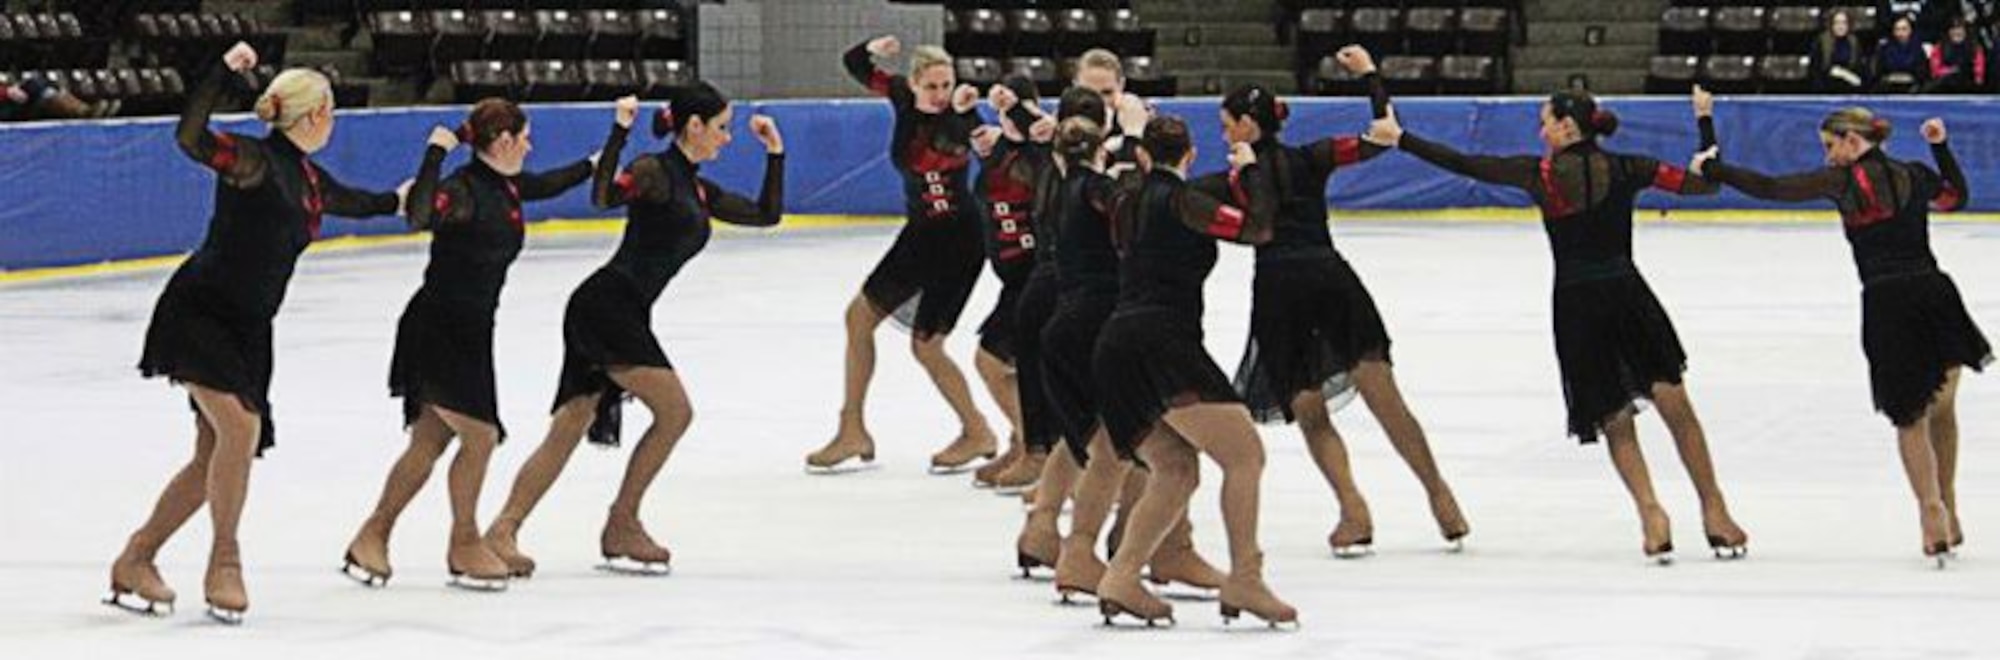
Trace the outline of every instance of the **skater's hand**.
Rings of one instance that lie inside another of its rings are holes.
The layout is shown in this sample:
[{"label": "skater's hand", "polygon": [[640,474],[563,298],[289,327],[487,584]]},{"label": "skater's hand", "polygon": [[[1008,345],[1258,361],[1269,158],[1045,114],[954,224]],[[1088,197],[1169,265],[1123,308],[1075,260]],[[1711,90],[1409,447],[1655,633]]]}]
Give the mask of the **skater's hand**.
[{"label": "skater's hand", "polygon": [[405,210],[410,189],[413,187],[415,180],[413,178],[404,181],[398,185],[395,192],[398,200],[397,207],[397,215],[400,216],[406,215]]},{"label": "skater's hand", "polygon": [[1926,141],[1931,144],[1942,144],[1947,141],[1948,135],[1945,123],[1941,118],[1932,118],[1923,123],[1920,131]]},{"label": "skater's hand", "polygon": [[1002,129],[989,125],[983,125],[973,130],[971,137],[972,147],[979,156],[983,158],[991,154],[1002,135]]},{"label": "skater's hand", "polygon": [[434,126],[428,138],[428,145],[441,148],[448,152],[453,150],[459,146],[461,142],[455,131],[441,126]]},{"label": "skater's hand", "polygon": [[901,47],[900,39],[892,35],[876,38],[868,43],[867,50],[870,54],[879,57],[893,57],[900,53]]},{"label": "skater's hand", "polygon": [[1695,154],[1689,165],[1687,170],[1701,176],[1706,176],[1705,171],[1706,165],[1716,159],[1719,155],[1719,147],[1711,147]]},{"label": "skater's hand", "polygon": [[1386,117],[1372,121],[1367,132],[1362,136],[1365,141],[1386,148],[1397,148],[1404,133],[1392,105]]},{"label": "skater's hand", "polygon": [[615,103],[615,120],[618,126],[629,130],[635,121],[639,111],[639,99],[635,96],[628,95],[617,99]]},{"label": "skater's hand", "polygon": [[1233,169],[1241,169],[1257,163],[1257,157],[1254,150],[1249,143],[1237,142],[1231,145],[1228,161]]},{"label": "skater's hand", "polygon": [[783,139],[776,120],[768,115],[755,115],[750,119],[749,126],[753,135],[763,144],[768,154],[782,154],[784,150]]},{"label": "skater's hand", "polygon": [[223,55],[223,61],[229,70],[240,73],[253,69],[257,66],[259,59],[258,53],[247,42],[238,42]]},{"label": "skater's hand", "polygon": [[1349,72],[1358,76],[1376,72],[1376,66],[1371,54],[1364,47],[1357,45],[1350,45],[1340,49],[1335,56],[1336,60]]},{"label": "skater's hand", "polygon": [[979,99],[979,93],[977,87],[969,84],[961,84],[955,90],[952,100],[952,104],[955,111],[961,113],[969,111],[975,107]]},{"label": "skater's hand", "polygon": [[1030,140],[1039,143],[1051,142],[1058,128],[1058,122],[1053,115],[1043,115],[1033,124],[1029,127],[1028,136]]},{"label": "skater's hand", "polygon": [[1142,137],[1146,123],[1152,118],[1152,109],[1141,97],[1128,93],[1121,93],[1115,104],[1115,118],[1125,135],[1134,138]]},{"label": "skater's hand", "polygon": [[987,99],[990,105],[998,112],[1004,115],[1021,101],[1011,88],[1001,84],[995,84],[989,89]]},{"label": "skater's hand", "polygon": [[1692,90],[1691,97],[1694,112],[1697,117],[1712,117],[1714,104],[1713,94],[1699,85],[1695,85]]}]

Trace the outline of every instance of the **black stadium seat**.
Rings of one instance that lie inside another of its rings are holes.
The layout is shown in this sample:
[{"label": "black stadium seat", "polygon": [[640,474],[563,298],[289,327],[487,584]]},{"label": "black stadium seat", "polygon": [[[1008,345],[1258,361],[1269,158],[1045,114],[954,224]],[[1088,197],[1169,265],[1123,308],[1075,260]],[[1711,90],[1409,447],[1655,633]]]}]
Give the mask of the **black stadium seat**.
[{"label": "black stadium seat", "polygon": [[640,62],[642,90],[640,96],[649,99],[664,99],[668,89],[686,87],[692,84],[695,79],[695,72],[684,62],[677,60],[648,60]]},{"label": "black stadium seat", "polygon": [[1701,58],[1694,55],[1656,55],[1650,60],[1646,85],[1646,92],[1656,94],[1684,94],[1689,93],[1701,70]]},{"label": "black stadium seat", "polygon": [[1758,66],[1758,74],[1762,82],[1761,91],[1765,93],[1778,94],[1802,94],[1812,91],[1811,71],[1809,57],[1805,55],[1767,55],[1760,60]]},{"label": "black stadium seat", "polygon": [[599,9],[585,12],[590,34],[589,54],[594,58],[615,59],[629,59],[637,56],[640,33],[637,14],[630,11],[618,9]]},{"label": "black stadium seat", "polygon": [[1756,57],[1741,55],[1715,55],[1703,60],[1701,79],[1703,86],[1720,93],[1755,93],[1757,84],[1756,77]]},{"label": "black stadium seat", "polygon": [[586,87],[584,98],[590,100],[611,100],[624,96],[638,94],[642,87],[638,70],[631,62],[620,60],[591,60],[583,63],[583,76]]}]

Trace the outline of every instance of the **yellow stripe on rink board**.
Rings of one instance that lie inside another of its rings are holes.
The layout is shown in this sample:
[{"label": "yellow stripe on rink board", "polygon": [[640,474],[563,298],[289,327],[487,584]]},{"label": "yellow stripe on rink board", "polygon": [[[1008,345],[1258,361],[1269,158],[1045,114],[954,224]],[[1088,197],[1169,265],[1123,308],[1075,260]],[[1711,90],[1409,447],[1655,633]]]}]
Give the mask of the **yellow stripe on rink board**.
[{"label": "yellow stripe on rink board", "polygon": [[[1644,224],[1735,225],[1799,225],[1837,222],[1839,216],[1831,211],[1749,210],[1683,210],[1664,212],[1640,209],[1634,217]],[[1531,208],[1485,207],[1414,210],[1339,211],[1331,215],[1334,221],[1439,223],[1444,224],[1526,223],[1539,222],[1539,213]],[[143,272],[176,267],[186,255],[171,255],[87,264],[0,272],[0,285]],[[560,219],[530,224],[526,230],[530,236],[593,235],[615,235],[621,233],[626,222],[621,219]],[[779,230],[880,226],[894,226],[904,222],[900,216],[835,215],[786,215]],[[420,233],[375,236],[348,236],[320,240],[309,248],[314,252],[343,251],[427,242],[428,237]],[[1958,213],[1935,216],[1934,221],[1943,224],[1977,224],[2000,223],[2000,213]]]}]

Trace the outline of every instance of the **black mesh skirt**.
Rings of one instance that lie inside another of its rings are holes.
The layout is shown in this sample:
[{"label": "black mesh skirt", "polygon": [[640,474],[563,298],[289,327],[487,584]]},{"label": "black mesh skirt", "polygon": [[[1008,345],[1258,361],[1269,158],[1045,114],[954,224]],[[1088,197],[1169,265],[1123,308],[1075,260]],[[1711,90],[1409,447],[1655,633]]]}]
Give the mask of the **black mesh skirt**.
[{"label": "black mesh skirt", "polygon": [[1199,317],[1180,311],[1154,308],[1116,311],[1101,332],[1093,360],[1101,418],[1117,452],[1126,459],[1136,459],[1136,451],[1168,409],[1200,403],[1241,402],[1230,381],[1205,350]]},{"label": "black mesh skirt", "polygon": [[1295,421],[1290,401],[1301,392],[1318,391],[1328,402],[1348,399],[1354,388],[1348,373],[1362,360],[1390,360],[1390,339],[1374,300],[1346,260],[1334,256],[1259,263],[1254,281],[1250,336],[1233,384],[1258,422]]},{"label": "black mesh skirt", "polygon": [[1038,266],[1021,288],[1014,327],[1018,329],[1013,345],[1023,427],[1024,442],[1032,450],[1045,453],[1052,449],[1060,433],[1055,411],[1051,410],[1045,384],[1041,343],[1041,331],[1055,314],[1057,302],[1057,283],[1053,266]]},{"label": "black mesh skirt", "polygon": [[646,367],[673,368],[651,329],[651,302],[628,277],[608,269],[600,269],[579,286],[568,301],[563,326],[565,352],[553,410],[578,397],[598,395],[597,414],[587,436],[592,443],[616,447],[620,441],[622,403],[628,394],[607,375],[610,367]]},{"label": "black mesh skirt", "polygon": [[981,349],[1010,364],[1015,363],[1019,338],[1021,331],[1017,325],[1019,301],[1033,267],[1032,261],[994,263],[994,271],[1001,281],[1002,289],[992,310],[984,320],[978,330]]},{"label": "black mesh skirt", "polygon": [[409,302],[399,322],[388,381],[391,396],[402,398],[406,429],[420,418],[424,404],[432,405],[494,425],[503,441],[507,434],[498,414],[493,347],[494,320],[491,312],[475,304],[456,304],[434,298],[422,289]]},{"label": "black mesh skirt", "polygon": [[[269,391],[273,370],[273,331],[270,317],[248,318],[242,314],[228,312],[215,302],[220,296],[206,293],[183,270],[172,277],[158,300],[147,331],[139,369],[145,378],[165,377],[174,382],[194,384],[235,395],[246,408],[261,416],[261,427],[256,454],[261,456],[275,444],[275,427]],[[200,413],[190,396],[189,407]]]},{"label": "black mesh skirt", "polygon": [[1044,377],[1050,409],[1054,411],[1066,444],[1079,465],[1087,464],[1089,442],[1101,424],[1093,362],[1101,331],[1115,309],[1117,301],[1117,291],[1081,289],[1065,292],[1060,301],[1055,316],[1042,331],[1042,345]]},{"label": "black mesh skirt", "polygon": [[1966,367],[1981,370],[1992,361],[1991,346],[1967,311],[1958,288],[1948,275],[1935,271],[1882,278],[1868,283],[1863,290],[1862,342],[1869,366],[1873,406],[1900,428],[1915,423],[1925,416],[1951,368]]},{"label": "black mesh skirt", "polygon": [[1642,277],[1630,274],[1614,277],[1561,284],[1553,292],[1553,311],[1556,349],[1568,413],[1568,432],[1582,443],[1593,443],[1601,436],[1604,424],[1619,412],[1636,411],[1636,402],[1650,399],[1654,384],[1681,384],[1687,358],[1670,318]]},{"label": "black mesh skirt", "polygon": [[954,329],[968,302],[985,262],[978,223],[972,216],[962,215],[948,218],[908,220],[890,248],[865,281],[862,292],[871,305],[919,338],[948,334]]}]

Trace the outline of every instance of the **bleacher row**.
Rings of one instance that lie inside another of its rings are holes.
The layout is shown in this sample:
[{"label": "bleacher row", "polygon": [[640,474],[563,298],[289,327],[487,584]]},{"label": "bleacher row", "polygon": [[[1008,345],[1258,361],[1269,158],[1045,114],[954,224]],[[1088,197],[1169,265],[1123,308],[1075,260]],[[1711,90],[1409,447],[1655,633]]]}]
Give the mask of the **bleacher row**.
[{"label": "bleacher row", "polygon": [[1845,6],[1829,3],[1824,5],[1738,6],[1672,6],[1663,12],[1659,27],[1660,55],[1729,55],[1804,54],[1826,26],[1827,19],[1835,9],[1845,10],[1850,18],[1853,33],[1862,44],[1874,44],[1881,36],[1882,23],[1875,6]]},{"label": "bleacher row", "polygon": [[[117,101],[125,116],[177,112],[189,81],[196,79],[232,44],[244,40],[257,47],[265,62],[277,67],[285,61],[286,34],[247,15],[198,12],[199,2],[170,2],[138,3],[106,2],[103,7],[72,2],[87,13],[80,15],[69,11],[0,13],[0,75],[10,81],[43,80],[85,101]],[[339,93],[354,102],[355,89],[343,88]],[[190,9],[163,13],[140,11],[152,9]]]},{"label": "bleacher row", "polygon": [[1860,43],[1871,45],[1880,38],[1883,27],[1878,7],[1849,5],[1836,2],[1799,1],[1749,5],[1701,0],[1679,0],[1662,12],[1658,30],[1659,52],[1650,61],[1645,89],[1650,93],[1685,93],[1696,83],[1725,93],[1770,93],[1799,94],[1815,91],[1810,58],[1807,54],[1834,11],[1847,11],[1852,32]]},{"label": "bleacher row", "polygon": [[1104,2],[989,3],[947,2],[944,16],[945,48],[955,56],[959,78],[978,85],[988,85],[1009,74],[1017,73],[1034,80],[1043,95],[1059,94],[1073,73],[1076,57],[1096,47],[1119,53],[1125,61],[1128,79],[1134,92],[1154,96],[1177,94],[1178,80],[1161,72],[1153,58],[1157,32],[1142,26],[1136,13],[1129,7],[1106,6]]},{"label": "bleacher row", "polygon": [[[560,77],[593,69],[582,62],[623,62],[619,67],[595,67],[602,75],[620,75],[630,69],[645,69],[636,62],[672,62],[672,70],[692,72],[690,45],[685,32],[688,21],[678,9],[633,10],[601,7],[575,10],[453,9],[379,11],[368,17],[368,27],[374,46],[372,57],[376,70],[389,75],[413,75],[425,83],[438,77],[449,77],[459,98],[464,98],[465,88],[491,89],[492,62],[502,62],[521,79]],[[571,89],[570,85],[540,86],[537,100],[575,100],[542,95],[556,89]],[[468,62],[479,64],[468,68],[456,65]]]},{"label": "bleacher row", "polygon": [[1502,92],[1511,87],[1511,62],[1509,56],[1515,13],[1498,2],[1432,3],[1356,3],[1307,0],[1290,27],[1296,50],[1296,70],[1301,90],[1311,94],[1344,94],[1353,92],[1355,83],[1333,59],[1333,54],[1341,45],[1358,44],[1374,52],[1384,78],[1398,94],[1486,94]]}]

